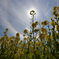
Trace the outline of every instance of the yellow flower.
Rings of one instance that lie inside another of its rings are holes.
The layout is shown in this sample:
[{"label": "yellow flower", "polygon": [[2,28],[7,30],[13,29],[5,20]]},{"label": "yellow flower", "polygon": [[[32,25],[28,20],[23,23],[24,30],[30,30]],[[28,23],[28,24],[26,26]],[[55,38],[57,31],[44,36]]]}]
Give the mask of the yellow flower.
[{"label": "yellow flower", "polygon": [[15,39],[15,37],[13,36],[11,36],[10,39]]},{"label": "yellow flower", "polygon": [[44,25],[48,25],[49,21],[48,23],[48,20],[45,21],[40,24]]},{"label": "yellow flower", "polygon": [[28,39],[26,38],[25,36],[24,40]]},{"label": "yellow flower", "polygon": [[31,10],[30,13],[30,15],[35,15],[37,13],[33,10]]},{"label": "yellow flower", "polygon": [[54,6],[53,11],[57,10],[57,8],[58,7]]},{"label": "yellow flower", "polygon": [[50,17],[51,20],[53,20],[53,17]]},{"label": "yellow flower", "polygon": [[26,36],[24,33],[23,36]]},{"label": "yellow flower", "polygon": [[54,10],[53,15],[56,15],[56,11],[55,12]]},{"label": "yellow flower", "polygon": [[38,25],[38,21],[36,21],[35,24]]},{"label": "yellow flower", "polygon": [[56,15],[54,16],[59,17],[59,7],[56,7],[56,5],[53,9],[53,15]]},{"label": "yellow flower", "polygon": [[28,30],[26,29],[25,28],[24,33],[28,33]]},{"label": "yellow flower", "polygon": [[4,29],[7,31],[8,31],[8,28]]},{"label": "yellow flower", "polygon": [[44,39],[45,38],[45,34],[40,34],[39,37],[40,39]]},{"label": "yellow flower", "polygon": [[41,28],[41,31],[46,34],[47,34],[47,29],[43,28]]},{"label": "yellow flower", "polygon": [[16,37],[19,37],[20,36],[19,33],[16,33]]},{"label": "yellow flower", "polygon": [[59,25],[56,25],[56,30],[59,31]]},{"label": "yellow flower", "polygon": [[32,27],[35,28],[37,25],[34,23],[32,23]]},{"label": "yellow flower", "polygon": [[54,26],[55,26],[55,21],[51,21],[51,25]]},{"label": "yellow flower", "polygon": [[19,41],[20,39],[20,34],[18,33],[16,33],[16,39],[15,40]]},{"label": "yellow flower", "polygon": [[35,29],[34,32],[38,32],[39,30],[40,29]]},{"label": "yellow flower", "polygon": [[32,32],[29,33],[32,34]]},{"label": "yellow flower", "polygon": [[41,25],[44,25],[44,22],[41,22]]}]

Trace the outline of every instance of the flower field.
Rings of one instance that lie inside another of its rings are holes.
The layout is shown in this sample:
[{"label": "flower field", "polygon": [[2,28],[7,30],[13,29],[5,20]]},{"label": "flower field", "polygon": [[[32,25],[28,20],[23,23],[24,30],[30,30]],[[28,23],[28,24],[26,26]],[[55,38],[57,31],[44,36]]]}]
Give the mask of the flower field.
[{"label": "flower field", "polygon": [[59,59],[59,7],[56,7],[56,5],[53,9],[53,13],[52,13],[54,17],[50,17],[50,21],[48,20],[43,21],[40,23],[37,21],[32,22],[30,31],[27,29],[24,30],[23,35],[23,39],[20,39],[20,33],[16,33],[16,37],[14,36],[9,37],[7,34],[8,30],[8,28],[5,29],[4,36],[2,37],[0,37],[0,59]]}]

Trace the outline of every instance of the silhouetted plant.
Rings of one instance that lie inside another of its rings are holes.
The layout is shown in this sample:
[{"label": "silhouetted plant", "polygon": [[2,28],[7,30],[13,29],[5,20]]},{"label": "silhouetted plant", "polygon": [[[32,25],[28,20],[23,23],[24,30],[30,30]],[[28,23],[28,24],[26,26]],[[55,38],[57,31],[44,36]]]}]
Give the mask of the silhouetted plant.
[{"label": "silhouetted plant", "polygon": [[[9,37],[7,34],[8,30],[8,28],[5,29],[4,36],[2,37],[0,37],[0,59],[58,59],[59,57],[59,7],[56,7],[56,5],[53,9],[53,13],[54,17],[49,18],[51,19],[51,22],[50,22],[47,20],[41,22],[40,25],[39,24],[39,22],[38,21],[34,21],[33,20],[35,19],[33,18],[32,20],[33,22],[32,22],[31,27],[31,31],[30,31],[27,29],[24,30],[23,36],[23,40],[20,39],[20,33],[16,33],[16,37],[14,36]],[[34,10],[33,10],[29,13],[34,17],[35,14],[36,14]],[[41,28],[37,28],[38,25],[39,27],[41,24]]]}]

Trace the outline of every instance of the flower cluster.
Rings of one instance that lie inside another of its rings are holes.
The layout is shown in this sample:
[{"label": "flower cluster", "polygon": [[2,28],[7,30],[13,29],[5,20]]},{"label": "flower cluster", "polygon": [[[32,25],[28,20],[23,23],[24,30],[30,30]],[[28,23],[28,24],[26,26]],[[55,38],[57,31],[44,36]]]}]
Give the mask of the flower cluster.
[{"label": "flower cluster", "polygon": [[[4,36],[2,37],[0,37],[0,59],[58,59],[59,57],[59,52],[58,54],[59,50],[59,46],[58,48],[59,44],[59,7],[54,7],[53,10],[53,15],[55,15],[55,17],[51,17],[50,20],[51,18],[51,22],[50,22],[47,20],[44,21],[40,23],[40,26],[38,22],[38,21],[33,22],[31,25],[32,29],[31,27],[31,31],[28,31],[28,29],[25,29],[23,35],[23,39],[20,39],[20,33],[16,33],[16,37],[14,36],[9,37],[7,34],[8,30],[8,28],[5,29]],[[32,10],[30,14],[33,15],[31,14],[36,12]],[[40,27],[42,28],[39,28]]]}]

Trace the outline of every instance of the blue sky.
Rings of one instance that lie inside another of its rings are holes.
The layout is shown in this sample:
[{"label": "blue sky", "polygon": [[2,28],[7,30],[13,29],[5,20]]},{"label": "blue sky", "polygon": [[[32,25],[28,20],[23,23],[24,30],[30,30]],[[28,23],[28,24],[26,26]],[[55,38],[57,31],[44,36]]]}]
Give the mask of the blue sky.
[{"label": "blue sky", "polygon": [[31,16],[28,15],[30,14],[28,14],[31,9],[37,10],[36,11],[35,20],[37,20],[41,22],[41,21],[45,20],[49,20],[49,19],[52,15],[53,7],[55,6],[59,6],[58,2],[59,4],[59,0],[0,0],[0,36],[2,36],[4,31],[6,30],[4,30],[7,26],[9,29],[9,33],[8,31],[9,36],[14,35],[17,33],[15,32],[20,32],[22,34],[24,29],[27,28],[29,29],[31,20]]}]

